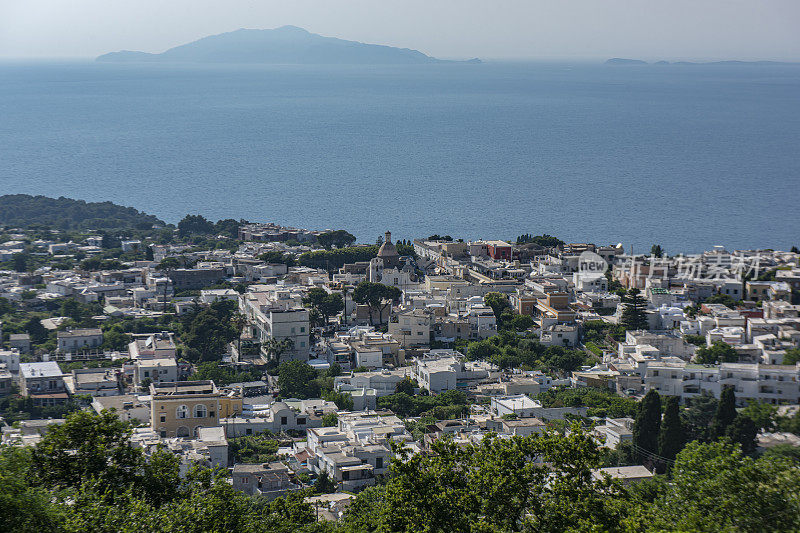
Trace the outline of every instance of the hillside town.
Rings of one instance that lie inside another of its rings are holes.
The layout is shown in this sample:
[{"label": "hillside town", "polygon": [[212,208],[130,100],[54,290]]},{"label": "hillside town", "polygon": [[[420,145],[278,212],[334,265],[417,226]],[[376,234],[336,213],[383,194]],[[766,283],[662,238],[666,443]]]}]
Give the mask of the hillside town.
[{"label": "hillside town", "polygon": [[[720,245],[699,254],[672,254],[658,246],[637,255],[612,240],[602,243],[566,243],[551,235],[523,235],[511,240],[468,240],[438,235],[399,241],[389,230],[363,245],[345,230],[312,231],[270,223],[212,222],[190,215],[179,224],[120,236],[101,230],[6,227],[0,230],[0,397],[3,446],[34,447],[75,413],[110,414],[129,425],[132,442],[147,456],[167,450],[179,461],[182,477],[198,465],[217,469],[238,492],[270,501],[298,491],[314,507],[317,520],[339,521],[358,493],[385,480],[398,454],[436,454],[438,441],[473,446],[487,439],[585,430],[601,448],[603,464],[593,473],[633,485],[665,472],[688,441],[723,435],[755,454],[775,448],[800,450],[800,253],[796,250],[728,250]],[[642,413],[652,401],[658,401],[655,430]],[[667,422],[671,408],[680,413],[679,430],[671,435]],[[734,411],[726,420],[719,414],[728,403]]]}]

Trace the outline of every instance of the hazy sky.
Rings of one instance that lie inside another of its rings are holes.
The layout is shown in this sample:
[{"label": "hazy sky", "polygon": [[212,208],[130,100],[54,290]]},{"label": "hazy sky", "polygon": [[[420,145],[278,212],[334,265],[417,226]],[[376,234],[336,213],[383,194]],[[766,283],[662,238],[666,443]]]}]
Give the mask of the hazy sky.
[{"label": "hazy sky", "polygon": [[800,60],[800,0],[344,0],[0,0],[0,58],[87,57],[122,49],[156,52],[211,34],[246,28],[271,28],[292,23],[316,33],[353,40],[414,48],[438,57],[527,58],[601,58],[617,56],[656,59],[755,59]]}]

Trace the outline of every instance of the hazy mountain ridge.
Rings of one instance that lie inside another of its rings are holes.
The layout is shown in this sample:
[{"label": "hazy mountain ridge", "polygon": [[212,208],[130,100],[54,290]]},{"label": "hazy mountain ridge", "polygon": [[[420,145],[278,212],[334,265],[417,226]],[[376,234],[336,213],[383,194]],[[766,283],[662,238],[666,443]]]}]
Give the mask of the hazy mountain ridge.
[{"label": "hazy mountain ridge", "polygon": [[202,38],[196,41],[174,47],[157,54],[133,51],[112,52],[97,57],[96,61],[111,62],[178,62],[296,64],[417,64],[445,62],[412,49],[364,43],[317,35],[295,26],[284,26],[276,29],[243,29]]}]

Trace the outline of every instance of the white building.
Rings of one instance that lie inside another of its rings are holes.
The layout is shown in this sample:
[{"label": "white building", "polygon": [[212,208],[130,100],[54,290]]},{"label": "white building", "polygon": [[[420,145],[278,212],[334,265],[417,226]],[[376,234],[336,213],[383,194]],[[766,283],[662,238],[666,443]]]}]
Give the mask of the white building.
[{"label": "white building", "polygon": [[535,416],[537,409],[541,408],[541,403],[532,399],[525,394],[511,396],[497,397],[491,397],[491,409],[497,416],[514,415],[521,418],[531,417]]},{"label": "white building", "polygon": [[420,358],[415,359],[412,366],[412,377],[417,380],[420,387],[426,389],[432,393],[438,393],[450,390],[461,390],[466,391],[491,377],[489,364],[476,362],[468,363],[463,362],[463,355],[456,351],[450,350],[431,350],[428,354]]},{"label": "white building", "polygon": [[701,365],[675,361],[663,362],[654,361],[647,364],[643,376],[645,390],[655,390],[664,395],[679,396],[683,401],[706,392],[719,398],[723,387],[729,385],[734,387],[737,401],[741,406],[752,400],[769,403],[799,403],[800,396],[800,365],[791,366],[738,363],[722,363],[718,365]]},{"label": "white building", "polygon": [[65,331],[61,331],[57,333],[57,350],[62,353],[67,352],[75,352],[89,350],[95,350],[101,347],[103,340],[103,332],[98,328],[89,328],[87,329],[76,329]]},{"label": "white building", "polygon": [[239,308],[246,317],[253,330],[252,335],[258,342],[265,343],[268,339],[285,340],[291,340],[293,344],[293,350],[280,356],[283,360],[296,359],[305,361],[309,359],[310,346],[309,341],[309,312],[302,304],[302,292],[279,286],[252,286],[251,291],[241,295],[239,299]]}]

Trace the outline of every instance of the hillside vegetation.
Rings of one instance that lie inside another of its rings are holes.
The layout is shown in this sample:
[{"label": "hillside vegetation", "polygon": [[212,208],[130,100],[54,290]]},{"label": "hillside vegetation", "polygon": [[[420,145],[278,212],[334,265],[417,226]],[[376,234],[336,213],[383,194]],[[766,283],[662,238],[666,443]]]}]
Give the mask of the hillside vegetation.
[{"label": "hillside vegetation", "polygon": [[48,226],[53,229],[70,230],[97,229],[151,229],[154,225],[165,226],[165,222],[152,215],[145,214],[134,208],[117,205],[111,202],[88,202],[61,197],[51,198],[39,195],[14,194],[0,196],[0,225],[25,228],[36,226]]}]

